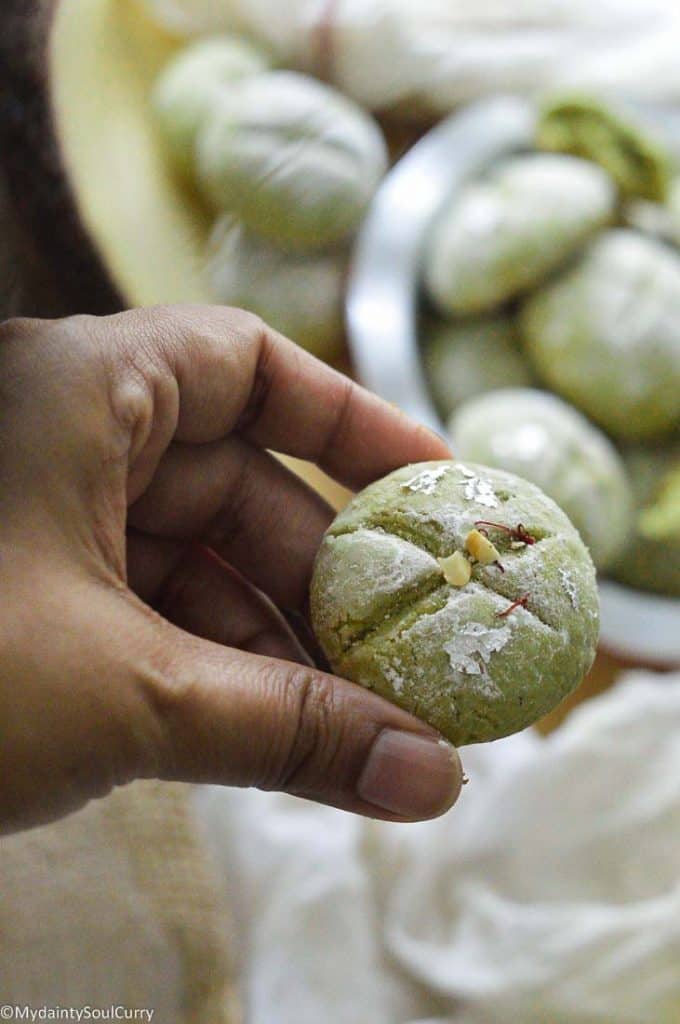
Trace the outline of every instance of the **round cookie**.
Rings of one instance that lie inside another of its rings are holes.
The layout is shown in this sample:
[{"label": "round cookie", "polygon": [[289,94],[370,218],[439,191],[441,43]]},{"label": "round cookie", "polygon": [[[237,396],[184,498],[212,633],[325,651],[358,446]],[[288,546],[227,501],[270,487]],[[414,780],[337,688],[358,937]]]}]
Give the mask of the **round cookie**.
[{"label": "round cookie", "polygon": [[617,199],[615,187],[604,171],[592,164],[569,156],[533,154],[516,157],[495,168],[487,179],[472,184],[462,191],[438,219],[429,244],[424,267],[425,288],[436,307],[443,313],[456,316],[477,315],[491,311],[540,282],[567,260],[586,241],[613,218]]},{"label": "round cookie", "polygon": [[178,170],[188,177],[193,176],[195,169],[195,142],[200,126],[222,94],[239,79],[265,71],[269,67],[266,57],[246,41],[234,36],[221,36],[196,41],[179,51],[164,68],[157,81],[152,94],[152,111],[169,155]]},{"label": "round cookie", "polygon": [[318,553],[311,588],[311,623],[334,672],[373,690],[426,721],[457,745],[491,740],[521,730],[549,711],[578,685],[593,661],[598,634],[599,611],[594,566],[577,532],[560,508],[535,486],[511,474],[470,463],[436,462],[403,467],[360,493],[330,526]]},{"label": "round cookie", "polygon": [[233,217],[224,214],[215,224],[209,242],[206,272],[209,288],[217,302],[244,308],[257,314],[273,327],[319,357],[329,361],[341,355],[344,328],[343,301],[347,261],[347,254],[342,251],[303,253],[287,253],[249,231]]},{"label": "round cookie", "polygon": [[434,320],[424,323],[423,361],[430,390],[440,415],[445,419],[466,399],[499,388],[511,386],[521,387],[531,385],[531,375],[528,365],[515,344],[516,332],[511,318],[499,316],[453,322]]},{"label": "round cookie", "polygon": [[542,149],[571,154],[597,163],[611,175],[624,196],[641,198],[654,202],[664,202],[672,174],[673,158],[669,143],[672,128],[668,132],[668,140],[663,138],[666,118],[662,110],[657,116],[652,116],[651,110],[629,104],[605,102],[588,95],[567,94],[550,97],[544,105],[539,117],[536,133],[537,145]]},{"label": "round cookie", "polygon": [[680,422],[680,255],[660,242],[629,230],[608,231],[592,242],[576,265],[527,299],[520,313],[520,328],[525,347],[542,379],[616,437],[634,441],[669,434]]},{"label": "round cookie", "polygon": [[630,448],[622,454],[632,482],[638,513],[633,537],[609,573],[612,577],[631,587],[670,597],[680,598],[680,445],[676,444],[663,449]]},{"label": "round cookie", "polygon": [[199,180],[206,197],[216,208],[233,212],[251,229],[283,247],[312,248],[335,242],[355,231],[387,167],[387,149],[378,124],[366,112],[339,93],[311,77],[287,71],[275,71],[236,82],[228,97],[223,97],[199,133],[197,145]]},{"label": "round cookie", "polygon": [[632,528],[633,504],[631,487],[621,458],[609,439],[575,409],[554,395],[533,389],[504,389],[470,400],[462,405],[450,421],[449,432],[454,450],[458,456],[514,472],[537,485],[559,505],[578,529],[597,567],[601,569],[611,563],[621,551]]}]

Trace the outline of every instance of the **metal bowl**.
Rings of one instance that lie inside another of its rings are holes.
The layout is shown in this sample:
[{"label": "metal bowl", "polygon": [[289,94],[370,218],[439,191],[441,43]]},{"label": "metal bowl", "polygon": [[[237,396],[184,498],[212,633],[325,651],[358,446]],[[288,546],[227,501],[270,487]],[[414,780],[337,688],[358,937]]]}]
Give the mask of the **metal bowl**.
[{"label": "metal bowl", "polygon": [[[499,158],[532,149],[537,112],[530,103],[515,97],[501,97],[474,104],[440,123],[409,151],[388,175],[377,194],[357,240],[347,295],[347,322],[352,359],[361,383],[401,408],[418,421],[445,435],[445,430],[432,401],[424,375],[418,343],[419,284],[422,255],[430,225],[458,187],[478,175]],[[600,585],[602,612],[601,646],[616,655],[641,664],[667,666],[680,664],[680,600],[658,597],[603,580]]]}]

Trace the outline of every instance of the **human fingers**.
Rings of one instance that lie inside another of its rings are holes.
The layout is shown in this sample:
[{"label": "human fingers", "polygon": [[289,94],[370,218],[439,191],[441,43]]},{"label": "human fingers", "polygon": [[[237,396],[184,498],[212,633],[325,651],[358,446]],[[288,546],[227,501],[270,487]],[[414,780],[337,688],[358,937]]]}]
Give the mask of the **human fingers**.
[{"label": "human fingers", "polygon": [[155,623],[146,634],[135,625],[136,651],[133,671],[146,692],[156,726],[151,732],[159,737],[153,771],[163,778],[280,790],[365,815],[392,820],[421,820],[437,816],[450,807],[460,793],[462,770],[456,752],[426,725],[361,687],[305,666],[234,651],[183,633],[168,625],[159,631]]},{"label": "human fingers", "polygon": [[129,510],[129,524],[146,533],[178,540],[200,538],[264,592],[280,607],[299,610],[305,607],[314,560],[323,535],[333,518],[335,512],[315,491],[268,453],[236,437],[200,446],[173,444],[161,460],[153,480],[143,495]]},{"label": "human fingers", "polygon": [[171,622],[194,635],[227,646],[254,653],[309,664],[309,657],[282,615],[267,598],[209,548],[197,543],[187,544],[165,542],[141,533],[131,532],[128,537],[129,584],[138,595]]},{"label": "human fingers", "polygon": [[[135,409],[144,423],[134,431],[136,443],[131,453],[135,479],[130,498],[137,498],[151,478],[156,463],[172,438],[189,443],[203,443],[218,440],[234,430],[255,444],[318,463],[330,475],[351,487],[359,487],[405,463],[448,457],[450,451],[440,438],[407,418],[400,411],[300,349],[252,315],[224,307],[179,306],[129,311],[96,324],[113,357],[114,395],[126,419],[135,420]],[[156,414],[151,415],[142,398],[152,398]]]}]

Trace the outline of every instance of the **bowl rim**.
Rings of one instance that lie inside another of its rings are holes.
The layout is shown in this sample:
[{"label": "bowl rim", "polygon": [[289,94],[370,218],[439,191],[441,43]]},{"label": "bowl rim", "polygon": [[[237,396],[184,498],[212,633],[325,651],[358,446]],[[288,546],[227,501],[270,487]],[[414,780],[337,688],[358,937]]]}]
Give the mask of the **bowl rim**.
[{"label": "bowl rim", "polygon": [[[361,383],[405,411],[409,416],[445,437],[445,429],[429,393],[419,351],[417,332],[421,260],[429,226],[457,188],[486,169],[497,158],[533,148],[538,108],[530,100],[514,96],[503,95],[469,104],[440,122],[416,143],[394,166],[379,187],[354,245],[346,297],[347,330],[351,359]],[[599,579],[601,606],[600,647],[617,656],[640,664],[664,667],[680,666],[680,598],[665,597],[627,587],[607,578]]]}]

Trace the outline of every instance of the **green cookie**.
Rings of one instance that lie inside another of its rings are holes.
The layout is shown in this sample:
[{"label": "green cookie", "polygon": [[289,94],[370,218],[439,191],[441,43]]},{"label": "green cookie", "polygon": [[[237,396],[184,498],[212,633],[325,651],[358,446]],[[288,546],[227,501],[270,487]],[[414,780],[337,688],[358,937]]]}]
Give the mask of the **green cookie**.
[{"label": "green cookie", "polygon": [[621,458],[609,439],[575,409],[554,395],[533,389],[520,388],[499,390],[469,400],[458,409],[448,425],[454,452],[460,457],[482,462],[518,474],[539,486],[562,508],[579,531],[597,567],[601,569],[613,562],[624,548],[633,524],[633,501],[631,487]]},{"label": "green cookie", "polygon": [[529,297],[520,309],[519,324],[524,346],[537,372],[549,386],[573,403],[613,436],[630,441],[642,441],[671,434],[680,423],[680,257],[671,248],[631,230],[617,229],[599,235],[572,267]]},{"label": "green cookie", "polygon": [[594,568],[586,547],[564,513],[535,486],[509,473],[469,463],[436,462],[404,467],[360,493],[332,524],[319,548],[311,589],[312,625],[334,672],[375,691],[431,724],[456,745],[492,740],[525,728],[549,711],[579,684],[593,662],[598,634],[599,610]]},{"label": "green cookie", "polygon": [[516,334],[512,318],[505,316],[449,322],[431,319],[423,324],[423,360],[430,391],[442,418],[447,419],[460,404],[474,396],[500,388],[530,386],[531,374],[526,361],[515,344]]},{"label": "green cookie", "polygon": [[267,59],[249,43],[234,36],[220,36],[215,38],[201,39],[180,50],[167,64],[156,83],[152,97],[152,111],[168,154],[178,170],[191,180],[195,172],[195,141],[200,127],[223,95],[228,94],[238,80],[264,72],[268,66]]},{"label": "green cookie", "polygon": [[340,93],[309,76],[287,71],[275,71],[241,80],[221,99],[201,128],[197,141],[197,162],[199,182],[207,200],[216,210],[232,212],[251,230],[282,247],[299,250],[321,248],[347,237],[356,230],[387,168],[387,149],[381,130],[368,113]]},{"label": "green cookie", "polygon": [[632,587],[671,597],[680,597],[680,447],[677,443],[666,448],[653,449],[633,448],[624,453],[624,459],[633,487],[638,509],[638,517],[633,537],[610,573],[614,578]]},{"label": "green cookie", "polygon": [[466,186],[436,220],[425,256],[424,284],[432,302],[443,315],[466,316],[490,313],[543,281],[572,257],[586,241],[614,218],[617,191],[608,176],[595,165],[572,157],[533,153],[514,157],[493,168],[488,177]]},{"label": "green cookie", "polygon": [[260,316],[273,327],[319,357],[329,361],[342,353],[343,324],[343,295],[348,257],[344,249],[308,253],[288,253],[249,231],[233,216],[225,214],[216,221],[209,241],[206,268],[206,279],[212,294],[217,302],[246,309]]},{"label": "green cookie", "polygon": [[537,129],[537,144],[543,149],[570,154],[593,161],[605,169],[612,177],[625,196],[642,198],[661,203],[666,198],[673,167],[672,155],[662,136],[663,119],[655,123],[650,114],[624,105],[612,105],[587,95],[554,96],[546,103],[540,117]]}]

